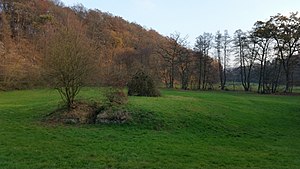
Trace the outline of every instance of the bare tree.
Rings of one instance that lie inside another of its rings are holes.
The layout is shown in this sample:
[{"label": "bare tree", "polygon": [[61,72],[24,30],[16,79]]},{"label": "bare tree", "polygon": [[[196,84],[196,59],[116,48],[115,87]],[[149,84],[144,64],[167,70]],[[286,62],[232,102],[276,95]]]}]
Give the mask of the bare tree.
[{"label": "bare tree", "polygon": [[196,38],[196,42],[194,50],[195,50],[197,59],[196,58],[198,73],[198,89],[201,89],[201,86],[203,90],[206,89],[207,85],[207,81],[208,75],[207,77],[209,67],[211,60],[209,57],[209,50],[211,50],[213,37],[211,33],[203,33],[203,35],[201,35]]},{"label": "bare tree", "polygon": [[180,37],[180,33],[178,33],[176,32],[175,34],[171,34],[171,36],[167,38],[167,44],[166,44],[163,46],[159,46],[159,50],[158,52],[165,62],[167,67],[168,79],[169,81],[167,86],[170,88],[174,88],[174,83],[176,70],[178,65],[180,61],[179,59],[184,53],[186,49],[185,48],[187,44],[186,40],[187,38],[188,37],[182,38]]},{"label": "bare tree", "polygon": [[[257,21],[254,25],[253,36],[257,38],[257,40],[259,48],[259,55],[257,59],[258,60],[260,64],[259,79],[258,84],[258,88],[257,92],[260,93],[270,92],[266,90],[266,70],[267,62],[269,55],[269,49],[271,41],[271,30],[268,22]],[[272,87],[272,91],[276,90],[276,86]],[[278,65],[276,64],[275,64],[276,66]],[[277,77],[279,76],[274,76]],[[278,77],[277,80],[278,82]],[[277,82],[276,85],[277,87]]]},{"label": "bare tree", "polygon": [[225,89],[227,78],[227,64],[228,66],[229,57],[228,57],[231,51],[230,46],[230,45],[232,41],[227,30],[225,30],[224,33],[222,41],[223,43],[223,85],[222,85]]},{"label": "bare tree", "polygon": [[178,65],[179,71],[181,82],[181,89],[187,90],[188,88],[190,75],[190,71],[192,59],[192,52],[188,51],[190,50],[184,49],[182,53],[179,58],[179,63]]},{"label": "bare tree", "polygon": [[214,46],[217,51],[217,56],[219,73],[220,85],[221,90],[223,90],[225,89],[226,81],[226,73],[228,57],[230,40],[230,37],[227,30],[225,30],[224,33],[224,35],[218,31],[215,36],[215,44]]},{"label": "bare tree", "polygon": [[46,78],[50,83],[60,94],[63,101],[65,102],[67,107],[71,108],[74,103],[75,98],[83,87],[93,68],[93,62],[96,62],[93,57],[93,49],[89,45],[88,41],[86,41],[83,35],[79,33],[69,29],[59,31],[51,40],[48,51],[47,55],[45,56],[44,63],[46,75]]},{"label": "bare tree", "polygon": [[217,31],[217,32],[215,36],[215,46],[214,46],[217,51],[218,68],[219,70],[220,86],[221,90],[224,90],[224,77],[222,64],[221,53],[223,47],[222,44],[222,33],[221,35],[220,31]]},{"label": "bare tree", "polygon": [[245,91],[249,91],[251,90],[250,86],[251,78],[251,74],[253,66],[258,54],[257,47],[257,41],[254,36],[249,35],[249,36],[244,32],[241,30],[236,30],[235,35],[234,42],[236,50],[236,55],[239,65],[241,82],[243,87]]},{"label": "bare tree", "polygon": [[297,61],[295,55],[299,54],[298,50],[300,45],[300,28],[299,30],[300,22],[300,18],[296,16],[299,14],[297,13],[291,13],[289,17],[284,16],[280,14],[279,14],[275,16],[271,17],[269,21],[272,28],[271,36],[276,42],[276,49],[278,50],[278,54],[282,63],[283,68],[285,73],[285,82],[286,80],[285,88],[285,92],[292,92],[293,73],[296,65],[297,65]]}]

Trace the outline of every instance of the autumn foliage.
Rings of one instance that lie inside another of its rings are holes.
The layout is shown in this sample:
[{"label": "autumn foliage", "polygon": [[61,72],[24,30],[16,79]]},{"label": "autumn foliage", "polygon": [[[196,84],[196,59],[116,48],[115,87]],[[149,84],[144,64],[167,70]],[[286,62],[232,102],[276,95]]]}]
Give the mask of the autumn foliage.
[{"label": "autumn foliage", "polygon": [[[213,36],[207,32],[199,36],[193,49],[186,43],[186,39],[176,32],[168,37],[162,36],[154,30],[145,28],[135,23],[131,23],[118,16],[96,10],[87,9],[81,5],[66,7],[58,0],[0,0],[0,90],[5,90],[52,86],[49,82],[50,76],[47,72],[47,64],[54,62],[70,65],[56,57],[49,60],[49,56],[53,55],[55,50],[66,51],[58,47],[68,49],[67,44],[71,45],[73,42],[62,44],[62,39],[57,38],[57,34],[62,31],[68,31],[80,37],[76,49],[81,49],[91,61],[93,72],[83,80],[85,86],[104,86],[125,87],[130,81],[137,70],[145,70],[151,77],[155,84],[164,85],[168,88],[180,88],[184,90],[193,89],[209,90],[214,88],[214,84],[221,82],[221,89],[225,89],[226,79],[235,80],[245,76],[243,72],[233,78],[227,77],[230,71],[235,73],[235,69],[227,70],[228,64],[227,55],[235,55],[247,63],[240,62],[239,70],[254,69],[260,66],[260,80],[256,80],[262,87],[258,90],[264,92],[269,90],[275,81],[275,90],[280,81],[282,85],[286,81],[286,91],[291,90],[297,63],[293,58],[296,52],[287,52],[288,44],[295,41],[295,49],[299,49],[299,30],[291,36],[286,36],[284,30],[292,30],[290,32],[297,30],[298,19],[296,15],[291,15],[290,18],[279,15],[267,22],[257,22],[253,35],[260,44],[252,44],[250,35],[245,37],[245,46],[238,45],[235,40],[236,36],[231,38],[225,34],[220,36],[218,54],[217,58],[212,56],[217,45],[213,45]],[[272,47],[273,52],[282,54],[276,58],[266,59],[262,51],[264,51],[262,42],[270,42],[277,45]],[[249,85],[253,79],[249,72],[246,80]],[[294,22],[290,29],[285,22],[289,19]],[[250,56],[257,53],[261,54],[251,62]],[[277,77],[270,80],[262,76]],[[273,75],[267,72],[278,72]],[[274,31],[269,35],[264,33]],[[243,54],[244,58],[236,53]],[[284,40],[288,37],[293,39]]]}]

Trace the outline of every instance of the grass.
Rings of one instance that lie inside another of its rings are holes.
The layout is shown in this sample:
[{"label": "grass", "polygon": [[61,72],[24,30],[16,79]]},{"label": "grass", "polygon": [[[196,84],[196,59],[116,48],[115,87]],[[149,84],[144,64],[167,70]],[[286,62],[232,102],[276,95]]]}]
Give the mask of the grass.
[{"label": "grass", "polygon": [[[226,85],[226,89],[230,90],[231,91],[244,91],[244,89],[241,83],[242,82],[236,82],[228,81]],[[258,87],[258,83],[251,83],[250,86],[250,91],[255,92],[257,92]],[[282,84],[277,87],[277,91],[283,93],[285,89],[285,85],[282,85]],[[293,86],[293,93],[300,93],[300,86]],[[215,84],[214,87],[215,90],[219,90],[220,89],[219,86],[220,86],[219,84]]]},{"label": "grass", "polygon": [[[234,92],[203,92],[166,90],[162,91],[163,97],[158,98],[136,97],[130,97],[127,107],[133,114],[134,122],[120,125],[50,125],[41,122],[41,118],[58,107],[60,98],[56,92],[51,90],[29,90],[25,91],[0,92],[0,168],[20,168],[24,169],[45,168],[172,168],[272,168],[300,168],[300,96],[284,96],[262,95]],[[98,100],[102,98],[100,89],[84,89],[79,97],[91,100]]]},{"label": "grass", "polygon": [[296,93],[300,93],[300,86],[297,86],[293,87],[293,92]]}]

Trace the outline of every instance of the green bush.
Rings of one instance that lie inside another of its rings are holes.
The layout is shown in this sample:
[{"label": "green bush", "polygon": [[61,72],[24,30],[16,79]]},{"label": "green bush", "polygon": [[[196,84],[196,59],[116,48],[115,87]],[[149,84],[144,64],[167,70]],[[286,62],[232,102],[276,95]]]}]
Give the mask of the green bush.
[{"label": "green bush", "polygon": [[161,95],[154,82],[154,81],[150,75],[141,70],[134,74],[134,75],[128,84],[128,95],[131,96],[142,96],[157,97]]}]

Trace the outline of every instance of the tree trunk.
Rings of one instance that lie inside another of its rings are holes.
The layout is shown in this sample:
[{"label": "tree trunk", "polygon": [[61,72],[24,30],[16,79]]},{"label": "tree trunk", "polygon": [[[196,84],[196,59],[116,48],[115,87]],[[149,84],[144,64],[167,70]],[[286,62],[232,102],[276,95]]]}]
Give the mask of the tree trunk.
[{"label": "tree trunk", "polygon": [[291,91],[289,91],[290,87],[290,75],[288,71],[286,71],[286,75],[284,76],[286,76],[286,80],[285,91],[283,92],[288,93]]},{"label": "tree trunk", "polygon": [[201,88],[202,73],[202,64],[201,66],[202,62],[200,57],[199,60],[198,65],[199,63],[198,69],[199,73],[198,71],[198,84],[197,89],[200,90]]},{"label": "tree trunk", "polygon": [[260,70],[259,77],[258,88],[257,92],[260,93],[261,93],[262,78],[263,70],[263,60],[262,58],[260,65]]},{"label": "tree trunk", "polygon": [[[278,71],[276,71],[275,79],[272,84],[272,93],[276,93],[279,80],[279,79],[281,72],[281,68],[282,66],[280,62],[279,65]],[[276,58],[275,65],[275,70],[277,70],[278,62],[277,64],[278,60]]]}]

